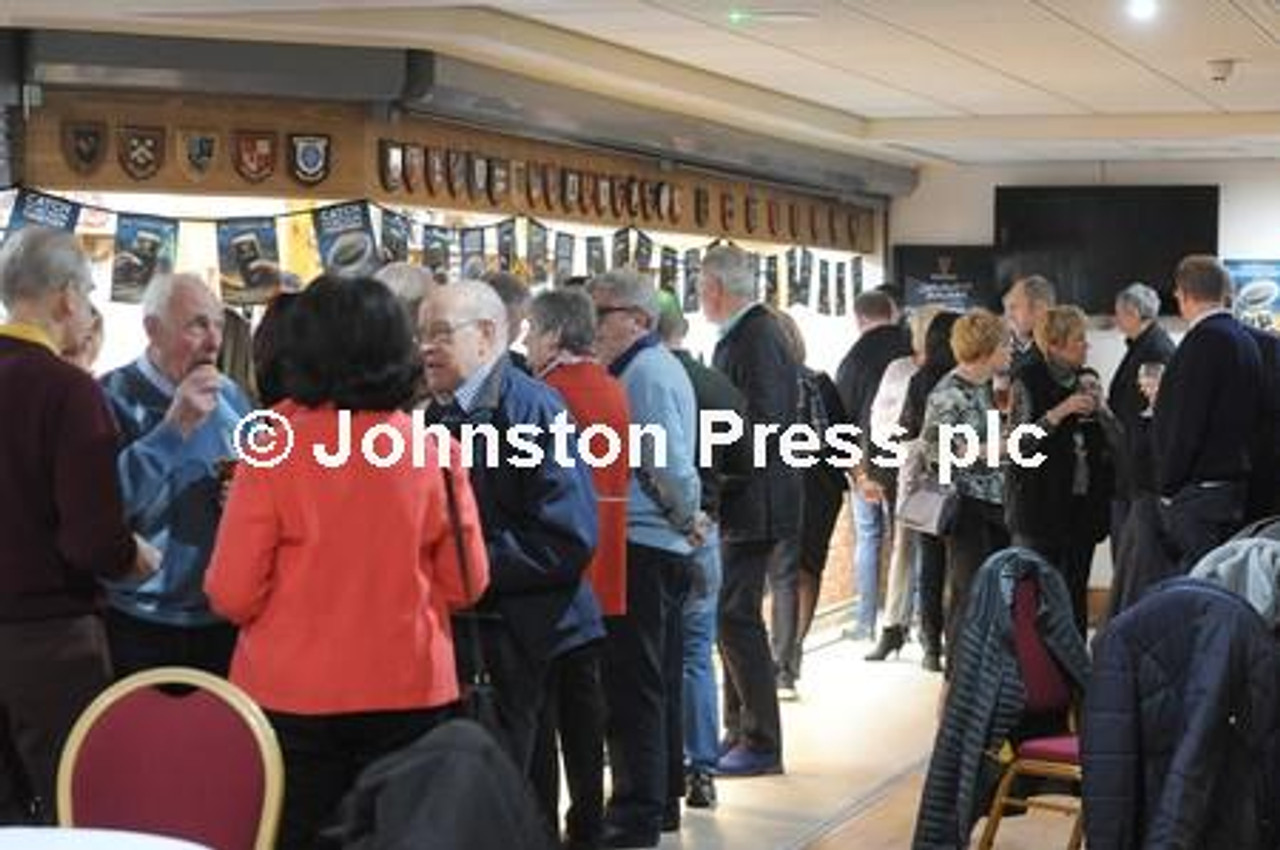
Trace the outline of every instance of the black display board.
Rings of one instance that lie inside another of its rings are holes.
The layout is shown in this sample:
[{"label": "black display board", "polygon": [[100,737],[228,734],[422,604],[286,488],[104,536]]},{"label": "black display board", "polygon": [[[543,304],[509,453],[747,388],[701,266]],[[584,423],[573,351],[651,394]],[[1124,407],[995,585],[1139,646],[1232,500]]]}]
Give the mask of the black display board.
[{"label": "black display board", "polygon": [[894,276],[903,294],[906,307],[916,307],[928,304],[939,304],[958,311],[978,306],[998,310],[1000,306],[998,289],[995,284],[995,263],[991,246],[975,245],[896,245],[893,250]]}]

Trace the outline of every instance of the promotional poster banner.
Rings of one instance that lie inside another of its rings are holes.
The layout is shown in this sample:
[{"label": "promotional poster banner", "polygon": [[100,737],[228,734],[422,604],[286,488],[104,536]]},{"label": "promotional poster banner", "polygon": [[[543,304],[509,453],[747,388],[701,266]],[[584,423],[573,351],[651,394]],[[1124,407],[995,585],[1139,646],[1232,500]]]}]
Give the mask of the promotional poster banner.
[{"label": "promotional poster banner", "polygon": [[1231,276],[1233,284],[1233,312],[1243,324],[1280,334],[1280,260],[1241,260],[1227,259],[1224,263]]},{"label": "promotional poster banner", "polygon": [[156,272],[167,273],[172,271],[176,256],[179,225],[177,219],[121,213],[117,217],[114,254],[112,269],[111,300],[126,303],[139,303],[148,283]]},{"label": "promotional poster banner", "polygon": [[761,278],[762,268],[762,264],[760,255],[756,253],[748,253],[748,265],[754,289],[755,296],[758,300],[762,291],[763,291]]},{"label": "promotional poster banner", "polygon": [[548,277],[548,232],[545,226],[530,218],[527,227],[527,259],[530,281],[535,284],[547,281]]},{"label": "promotional poster banner", "polygon": [[460,231],[461,277],[469,279],[479,279],[486,273],[485,252],[485,228],[465,228]]},{"label": "promotional poster banner", "polygon": [[615,231],[612,241],[612,268],[622,268],[630,263],[630,228]]},{"label": "promotional poster banner", "polygon": [[830,273],[830,265],[828,260],[820,260],[819,266],[818,303],[817,310],[820,315],[831,315]]},{"label": "promotional poster banner", "polygon": [[678,279],[679,254],[675,249],[664,246],[661,250],[660,269],[660,286],[675,293]]},{"label": "promotional poster banner", "polygon": [[575,238],[572,234],[562,233],[557,233],[555,237],[555,257],[554,262],[556,282],[563,282],[573,276],[573,262],[575,246]]},{"label": "promotional poster banner", "polygon": [[799,252],[798,268],[794,284],[789,294],[788,306],[803,305],[809,306],[811,298],[811,290],[813,254],[806,249]]},{"label": "promotional poster banner", "polygon": [[450,266],[452,240],[453,236],[452,231],[448,228],[428,225],[423,228],[423,243],[422,264],[434,274],[447,274]]},{"label": "promotional poster banner", "polygon": [[[995,260],[991,246],[917,245],[896,245],[893,252],[895,275],[903,290],[905,306],[914,307],[935,304],[951,310],[963,311],[973,307],[998,308],[999,302],[995,279]],[[855,293],[861,289],[855,277]]]},{"label": "promotional poster banner", "polygon": [[266,303],[275,293],[280,281],[279,252],[275,219],[271,217],[223,219],[216,224],[221,290],[224,303],[231,305],[249,305]]},{"label": "promotional poster banner", "polygon": [[701,265],[701,252],[697,249],[690,249],[685,252],[684,259],[685,267],[683,301],[683,309],[685,313],[693,313],[700,310],[700,300],[698,288]]},{"label": "promotional poster banner", "polygon": [[19,190],[14,200],[7,227],[7,232],[12,233],[29,224],[74,232],[80,216],[81,205],[72,201],[24,188]]},{"label": "promotional poster banner", "polygon": [[848,294],[847,290],[848,284],[847,267],[845,263],[840,263],[836,265],[835,288],[835,313],[839,316],[845,316],[849,314],[848,303]]},{"label": "promotional poster banner", "polygon": [[852,297],[855,298],[863,292],[863,258],[859,255],[852,258],[850,264],[850,276],[852,291]]},{"label": "promotional poster banner", "polygon": [[586,241],[587,251],[587,270],[589,275],[595,275],[603,273],[606,269],[604,242],[603,237],[588,237]]},{"label": "promotional poster banner", "polygon": [[510,273],[515,267],[517,262],[516,247],[516,227],[515,218],[500,222],[497,227],[499,270]]},{"label": "promotional poster banner", "polygon": [[409,217],[396,213],[384,210],[381,217],[382,247],[382,258],[384,262],[403,262],[408,259],[411,236],[412,221]]},{"label": "promotional poster banner", "polygon": [[766,303],[775,308],[780,308],[779,265],[777,256],[771,256],[766,259],[765,268],[764,299]]},{"label": "promotional poster banner", "polygon": [[356,277],[372,275],[380,265],[368,203],[362,201],[315,208],[312,213],[318,250],[325,273],[341,277]]},{"label": "promotional poster banner", "polygon": [[637,233],[635,256],[635,264],[638,270],[647,271],[652,268],[653,250],[654,246],[652,240],[647,235],[642,232]]}]

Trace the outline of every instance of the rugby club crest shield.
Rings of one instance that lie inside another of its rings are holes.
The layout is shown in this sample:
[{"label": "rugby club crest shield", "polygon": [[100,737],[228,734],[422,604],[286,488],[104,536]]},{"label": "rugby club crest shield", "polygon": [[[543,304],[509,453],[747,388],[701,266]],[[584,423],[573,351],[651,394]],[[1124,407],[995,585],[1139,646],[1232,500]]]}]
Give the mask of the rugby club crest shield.
[{"label": "rugby club crest shield", "polygon": [[330,175],[331,140],[329,135],[307,134],[291,134],[289,138],[290,150],[290,173],[295,180],[304,185],[316,185],[322,182]]},{"label": "rugby club crest shield", "polygon": [[78,174],[87,176],[95,173],[105,160],[108,139],[106,122],[100,121],[67,121],[62,124],[61,131],[62,151],[69,167]]},{"label": "rugby club crest shield", "polygon": [[262,182],[271,176],[276,169],[278,139],[276,132],[264,131],[239,131],[234,134],[232,158],[235,169],[242,178],[251,183]]},{"label": "rugby club crest shield", "polygon": [[179,151],[178,162],[182,171],[192,180],[198,182],[204,179],[211,171],[217,158],[220,138],[216,132],[208,130],[183,129],[178,131],[178,145]]},{"label": "rugby club crest shield", "polygon": [[165,131],[163,127],[124,127],[120,129],[119,150],[119,161],[122,168],[134,180],[146,180],[158,173],[164,161],[164,151]]}]

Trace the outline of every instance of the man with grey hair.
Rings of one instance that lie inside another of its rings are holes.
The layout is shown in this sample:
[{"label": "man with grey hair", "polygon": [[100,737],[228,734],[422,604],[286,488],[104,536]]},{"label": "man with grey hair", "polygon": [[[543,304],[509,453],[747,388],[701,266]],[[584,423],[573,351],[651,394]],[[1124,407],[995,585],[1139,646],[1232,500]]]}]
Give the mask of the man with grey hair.
[{"label": "man with grey hair", "polygon": [[213,292],[197,274],[181,273],[154,277],[142,298],[143,325],[149,342],[144,353],[134,361],[107,374],[101,379],[121,430],[117,467],[127,518],[136,533],[163,552],[161,573],[139,586],[109,584],[107,625],[117,677],[159,666],[189,666],[226,676],[236,637],[235,629],[212,612],[202,586],[222,513],[225,473],[237,456],[232,437],[237,423],[252,408],[243,390],[214,367],[222,343],[223,309]]},{"label": "man with grey hair", "polygon": [[[764,469],[752,469],[749,475],[728,475],[723,482],[720,523],[723,575],[718,615],[719,645],[725,672],[724,724],[727,730],[716,772],[722,776],[745,776],[780,773],[783,769],[782,736],[774,664],[761,610],[766,576],[777,559],[796,557],[801,481],[798,471],[787,466],[776,451],[768,451]],[[796,422],[799,403],[800,367],[780,323],[756,298],[756,287],[745,252],[734,246],[719,246],[706,251],[699,283],[703,310],[708,319],[719,326],[720,338],[713,355],[713,366],[726,375],[746,399],[749,425],[775,425],[784,430]]]},{"label": "man with grey hair", "polygon": [[1056,291],[1053,283],[1042,275],[1033,274],[1016,279],[1003,298],[1005,316],[1014,334],[1014,347],[1011,374],[1016,375],[1028,364],[1042,358],[1034,341],[1034,329],[1043,315],[1057,303]]},{"label": "man with grey hair", "polygon": [[8,322],[0,326],[0,402],[5,418],[0,433],[0,823],[53,822],[56,772],[62,745],[77,716],[109,681],[110,671],[106,640],[99,614],[98,578],[141,581],[154,571],[154,552],[136,546],[126,525],[115,477],[116,430],[103,394],[89,374],[59,356],[83,339],[91,323],[89,264],[71,234],[29,226],[10,235],[0,252],[0,296],[8,312]]},{"label": "man with grey hair", "polygon": [[[417,319],[430,400],[424,412],[427,423],[444,425],[457,437],[464,436],[464,426],[492,426],[498,433],[499,463],[489,466],[479,438],[470,477],[484,531],[490,571],[490,587],[475,609],[454,619],[460,683],[472,683],[480,664],[468,635],[476,634],[493,683],[507,749],[523,773],[530,775],[539,716],[543,707],[551,664],[556,657],[603,635],[599,606],[582,576],[598,543],[596,501],[588,468],[578,457],[575,440],[568,440],[569,466],[554,461],[551,430],[555,417],[566,414],[565,404],[553,390],[512,366],[506,354],[507,322],[504,304],[486,282],[467,280],[429,289]],[[537,466],[521,463],[507,437],[511,426],[537,427],[535,441],[545,452],[545,461]]]},{"label": "man with grey hair", "polygon": [[1114,551],[1132,502],[1141,494],[1153,494],[1156,490],[1153,455],[1150,440],[1150,403],[1139,387],[1139,369],[1145,363],[1168,364],[1177,346],[1157,320],[1161,299],[1154,289],[1137,281],[1122,289],[1115,298],[1114,314],[1116,325],[1125,338],[1126,352],[1115,372],[1108,392],[1108,406],[1123,428],[1123,442],[1117,455],[1115,498],[1112,513],[1112,545]]},{"label": "man with grey hair", "polygon": [[386,285],[406,309],[410,321],[416,322],[422,301],[430,289],[436,285],[430,271],[422,266],[406,262],[392,262],[383,266],[374,274],[374,278]]},{"label": "man with grey hair", "polygon": [[693,552],[707,533],[700,512],[700,484],[694,461],[697,409],[693,389],[684,369],[657,336],[658,298],[654,283],[631,270],[615,270],[595,277],[588,285],[597,315],[597,354],[626,388],[632,424],[656,427],[667,436],[665,464],[650,450],[641,452],[639,466],[633,466],[627,513],[627,615],[610,620],[604,672],[609,711],[608,736],[613,789],[606,816],[605,847],[656,847],[662,830],[678,829],[683,778],[682,692],[683,676],[682,610]]}]

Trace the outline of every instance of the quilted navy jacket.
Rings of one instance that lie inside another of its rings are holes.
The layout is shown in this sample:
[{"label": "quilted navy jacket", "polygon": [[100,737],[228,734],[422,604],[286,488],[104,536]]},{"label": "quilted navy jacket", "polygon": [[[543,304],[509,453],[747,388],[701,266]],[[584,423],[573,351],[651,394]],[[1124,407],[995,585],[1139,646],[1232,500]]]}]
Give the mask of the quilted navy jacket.
[{"label": "quilted navy jacket", "polygon": [[1113,622],[1099,639],[1082,732],[1085,828],[1089,850],[1127,850],[1131,848],[1203,850],[1249,850],[1279,847],[1277,773],[1280,736],[1280,648],[1260,616],[1240,597],[1200,579],[1178,578],[1161,584]]}]

